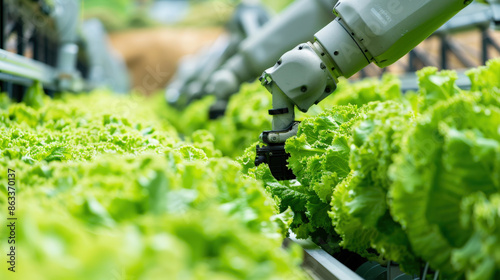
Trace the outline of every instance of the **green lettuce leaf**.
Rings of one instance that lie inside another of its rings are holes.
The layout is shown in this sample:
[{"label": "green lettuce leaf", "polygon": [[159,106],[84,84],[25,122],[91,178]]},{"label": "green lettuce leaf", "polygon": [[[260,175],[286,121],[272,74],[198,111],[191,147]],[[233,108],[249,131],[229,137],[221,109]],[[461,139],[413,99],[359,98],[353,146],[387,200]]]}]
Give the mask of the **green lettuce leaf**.
[{"label": "green lettuce leaf", "polygon": [[451,264],[450,259],[452,250],[464,246],[474,233],[472,228],[463,226],[460,222],[461,201],[466,196],[479,191],[489,195],[500,190],[498,153],[500,149],[500,109],[495,107],[486,107],[476,103],[473,96],[459,95],[435,106],[430,114],[421,118],[416,126],[412,128],[403,139],[401,146],[401,153],[396,156],[392,171],[393,186],[390,191],[391,213],[407,232],[416,254],[429,261],[432,266],[450,277],[460,275],[463,271],[456,270]]}]

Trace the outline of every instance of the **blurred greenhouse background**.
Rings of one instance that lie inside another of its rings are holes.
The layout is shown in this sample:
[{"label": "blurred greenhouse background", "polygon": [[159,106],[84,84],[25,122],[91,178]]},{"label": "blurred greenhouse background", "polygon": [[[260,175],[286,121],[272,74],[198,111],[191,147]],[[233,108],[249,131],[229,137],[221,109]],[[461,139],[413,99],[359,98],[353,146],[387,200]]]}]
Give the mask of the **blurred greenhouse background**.
[{"label": "blurred greenhouse background", "polygon": [[[493,6],[477,1],[406,2],[405,13],[425,2],[409,16],[382,17],[379,24],[392,27],[384,30],[362,16],[391,1],[340,1],[333,14],[330,0],[0,0],[0,163],[1,169],[0,218],[11,223],[0,228],[5,269],[0,270],[0,280],[217,279],[274,280],[279,279],[340,280],[500,279],[500,0]],[[359,16],[346,17],[340,9],[351,3],[347,11],[360,7]],[[364,68],[372,57],[375,63],[396,62],[383,70],[372,64]],[[396,44],[384,36],[399,38]],[[376,57],[378,47],[385,52]]]},{"label": "blurred greenhouse background", "polygon": [[[141,92],[148,94],[164,88],[175,72],[179,61],[183,56],[195,53],[214,42],[224,31],[225,26],[232,15],[236,6],[242,1],[228,0],[113,0],[108,1],[94,0],[84,0],[83,5],[83,19],[98,18],[104,25],[110,36],[111,44],[124,58],[130,72],[133,88]],[[264,1],[263,3],[271,14],[276,14],[294,1],[290,0]]]},{"label": "blurred greenhouse background", "polygon": [[[163,24],[179,27],[192,27],[223,26],[230,17],[232,12],[240,1],[234,0],[111,0],[107,1],[93,0],[84,0],[84,18],[97,17],[102,21],[110,32],[134,28],[154,27]],[[263,2],[271,11],[279,12],[294,0],[276,0]]]},{"label": "blurred greenhouse background", "polygon": [[[101,20],[110,35],[111,44],[124,58],[130,73],[133,88],[147,94],[164,89],[173,76],[182,57],[196,53],[209,46],[225,33],[225,28],[235,9],[243,1],[233,0],[112,0],[108,1],[86,0],[83,2],[84,10],[83,19],[96,18]],[[441,68],[443,42],[450,42],[447,58],[447,69],[463,69],[481,65],[482,44],[485,34],[495,41],[500,41],[500,32],[473,29],[469,31],[456,33],[452,32],[432,37],[424,42],[411,53],[386,69],[380,69],[374,65],[370,65],[351,79],[357,79],[369,76],[379,76],[386,72],[403,74],[413,68],[412,72],[425,66],[434,66]],[[256,1],[245,1],[259,3],[266,7],[272,16],[276,16],[294,0]],[[493,49],[489,57],[497,57],[500,53]],[[410,63],[411,58],[415,61]]]}]

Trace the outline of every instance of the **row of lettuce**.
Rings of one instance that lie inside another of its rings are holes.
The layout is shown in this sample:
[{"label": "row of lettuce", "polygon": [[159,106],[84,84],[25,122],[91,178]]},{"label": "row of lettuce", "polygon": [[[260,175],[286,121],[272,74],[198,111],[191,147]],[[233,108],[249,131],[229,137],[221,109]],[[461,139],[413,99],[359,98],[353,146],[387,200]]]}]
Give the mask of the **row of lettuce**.
[{"label": "row of lettuce", "polygon": [[[430,67],[419,72],[419,91],[402,95],[398,78],[386,75],[381,81],[367,80],[352,84],[342,81],[336,93],[305,114],[298,114],[302,121],[297,138],[289,140],[286,147],[291,156],[289,166],[298,177],[297,181],[283,183],[274,180],[266,166],[253,167],[255,144],[248,149],[240,159],[248,175],[264,182],[277,201],[281,212],[292,210],[294,214],[291,228],[299,238],[310,238],[333,254],[343,247],[370,259],[384,263],[389,260],[398,262],[406,272],[418,274],[427,262],[445,278],[496,279],[500,277],[500,94],[500,60],[492,60],[484,67],[471,70],[467,73],[471,81],[471,90],[461,90],[456,86],[457,74],[451,71],[440,72]],[[226,116],[216,121],[208,122],[206,113],[212,101],[209,97],[193,104],[183,113],[182,123],[170,120],[179,132],[188,135],[200,128],[205,128],[215,135],[214,145],[226,155],[233,157],[240,155],[245,146],[251,145],[263,130],[268,130],[271,126],[266,110],[271,107],[270,95],[262,90],[258,84],[246,85],[230,102]]]},{"label": "row of lettuce", "polygon": [[369,259],[385,262],[389,260],[399,263],[403,271],[418,274],[426,263],[439,272],[442,279],[500,279],[500,60],[492,60],[486,66],[468,71],[472,84],[471,90],[461,90],[455,84],[457,73],[449,71],[438,72],[431,67],[418,72],[420,91],[396,96],[390,79],[380,84],[372,81],[373,87],[364,85],[367,92],[380,92],[379,96],[372,94],[365,95],[381,100],[361,106],[349,105],[337,105],[315,116],[308,117],[301,123],[297,137],[287,140],[286,149],[290,154],[289,166],[297,176],[297,181],[278,182],[273,179],[267,167],[254,167],[252,161],[255,154],[252,148],[241,158],[248,173],[253,177],[266,182],[267,188],[278,199],[280,211],[292,210],[294,214],[291,228],[299,238],[310,238],[333,253],[343,247]]},{"label": "row of lettuce", "polygon": [[[23,104],[11,104],[3,95],[0,101],[0,164],[3,170],[0,208],[7,208],[6,172],[9,168],[15,170],[18,189],[18,254],[23,258],[18,279],[153,279],[166,277],[189,279],[276,279],[305,277],[297,266],[301,259],[297,251],[285,252],[279,246],[289,227],[301,238],[311,238],[333,254],[344,247],[374,261],[397,261],[406,272],[417,272],[427,262],[445,278],[495,279],[500,277],[500,83],[500,61],[496,60],[481,68],[469,71],[473,89],[464,92],[455,86],[456,74],[428,68],[419,73],[420,91],[402,96],[397,78],[386,75],[381,81],[367,80],[352,85],[342,81],[336,93],[298,118],[303,120],[297,137],[287,141],[287,151],[291,154],[290,165],[299,180],[288,182],[275,182],[266,166],[253,167],[255,141],[261,132],[272,127],[267,111],[271,106],[271,96],[257,84],[246,85],[230,101],[226,116],[216,121],[208,121],[208,110],[213,100],[209,97],[194,103],[182,111],[167,107],[160,96],[150,99],[135,95],[121,97],[100,91],[87,95],[64,95],[54,101],[41,97],[39,87],[31,88]],[[5,241],[10,233],[2,227],[0,237]],[[0,211],[3,220],[8,211]]]},{"label": "row of lettuce", "polygon": [[[261,182],[243,175],[241,165],[228,158],[221,157],[221,152],[213,148],[214,137],[206,131],[199,131],[182,141],[173,127],[152,110],[156,101],[133,95],[125,97],[99,91],[88,95],[65,95],[53,100],[43,97],[39,85],[34,85],[29,91],[23,103],[13,105],[4,94],[0,100],[0,210],[0,220],[15,217],[15,244],[8,244],[12,229],[3,225],[0,229],[2,260],[1,279],[285,279],[303,279],[304,275],[299,266],[301,260],[300,251],[293,247],[289,252],[280,248],[291,216],[289,212],[278,215],[273,199],[266,192]],[[8,210],[13,200],[8,192],[7,176],[9,169],[15,172],[15,208],[13,217]],[[15,246],[16,262],[7,263],[10,246]]]},{"label": "row of lettuce", "polygon": [[[193,103],[183,110],[166,105],[163,96],[157,96],[157,101],[154,105],[154,110],[177,130],[180,135],[189,136],[198,130],[208,130],[214,137],[214,146],[226,156],[233,158],[241,156],[246,149],[257,141],[261,132],[271,128],[271,119],[267,111],[272,107],[272,96],[256,81],[250,84],[244,84],[239,93],[232,96],[230,100],[224,117],[216,120],[209,120],[209,110],[214,101],[214,96],[207,96],[200,100]],[[295,112],[299,121],[307,117],[314,116],[335,105],[346,105],[350,104],[361,106],[372,101],[394,100],[401,98],[400,83],[397,77],[387,75],[380,81],[373,79],[367,79],[350,85],[345,79],[341,82],[333,95],[312,108],[305,115],[299,111]]]}]

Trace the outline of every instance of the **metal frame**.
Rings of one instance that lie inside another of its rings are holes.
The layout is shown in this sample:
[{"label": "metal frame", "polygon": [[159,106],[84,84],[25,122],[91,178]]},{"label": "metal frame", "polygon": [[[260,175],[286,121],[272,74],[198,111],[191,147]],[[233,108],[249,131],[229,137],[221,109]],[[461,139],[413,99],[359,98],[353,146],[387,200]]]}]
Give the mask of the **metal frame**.
[{"label": "metal frame", "polygon": [[[449,69],[450,56],[456,57],[464,67],[468,68],[481,66],[471,60],[467,50],[466,50],[449,35],[471,30],[477,30],[481,33],[482,39],[479,53],[473,53],[483,65],[492,57],[490,52],[493,48],[500,53],[500,42],[497,42],[491,35],[490,26],[493,19],[492,11],[490,6],[481,4],[473,3],[467,8],[443,26],[430,37],[438,38],[440,42],[440,48],[438,57],[429,55],[421,47],[417,47],[409,52],[408,59],[404,66],[406,73],[413,73],[426,66],[433,66],[442,69]],[[374,67],[370,67],[360,71],[360,77],[363,78],[370,76],[381,76],[388,71],[384,68],[375,70]]]},{"label": "metal frame", "polygon": [[292,232],[290,232],[290,237],[285,239],[282,245],[286,248],[289,244],[294,243],[299,244],[303,249],[304,258],[303,260],[302,267],[311,278],[317,280],[364,280],[360,276],[322,249],[313,243],[305,240],[297,240]]},{"label": "metal frame", "polygon": [[[433,64],[433,59],[418,47],[413,50],[409,53],[409,59],[407,68],[407,72],[415,72],[422,68],[422,67],[431,66],[439,67],[441,69],[449,69],[449,59],[451,55],[458,59],[464,67],[471,68],[479,66],[469,59],[466,52],[461,47],[461,46],[448,35],[435,35],[439,37],[441,47],[440,50],[440,61],[439,65]],[[485,64],[488,60],[492,58],[490,54],[490,49],[492,48],[500,52],[500,45],[490,34],[489,29],[481,29],[481,51],[480,55],[481,63]]]},{"label": "metal frame", "polygon": [[36,61],[17,54],[14,54],[4,50],[0,49],[0,68],[4,75],[9,75],[15,76],[20,78],[16,79],[6,80],[9,82],[14,83],[20,79],[24,79],[35,80],[40,81],[44,86],[51,87],[55,87],[54,79],[57,75],[56,69],[41,62]]},{"label": "metal frame", "polygon": [[[450,55],[454,56],[467,68],[471,68],[479,66],[470,60],[467,55],[460,46],[451,37],[443,35],[445,36],[440,36],[440,42],[441,46],[440,53],[440,64],[436,65],[432,62],[432,58],[418,48],[415,49],[410,52],[409,60],[407,70],[409,72],[414,72],[422,68],[422,67],[431,66],[439,67],[441,69],[449,69],[449,59]],[[485,64],[491,57],[489,51],[491,46],[499,52],[500,52],[500,46],[489,34],[489,30],[482,30],[481,32],[482,40],[481,51],[480,55],[482,64]]]},{"label": "metal frame", "polygon": [[435,66],[434,64],[427,54],[418,47],[409,52],[409,60],[407,70],[407,72],[415,72],[422,68],[426,66]]},{"label": "metal frame", "polygon": [[[439,37],[441,42],[441,69],[449,69],[448,58],[449,55],[453,55],[467,68],[471,68],[477,66],[473,62],[468,59],[466,55],[457,43],[446,35]],[[484,54],[481,56],[484,57]]]},{"label": "metal frame", "polygon": [[[1,9],[0,40],[0,90],[7,91],[10,97],[17,101],[21,101],[26,90],[35,80],[41,82],[47,94],[51,95],[56,91],[67,91],[74,92],[87,91],[97,87],[108,87],[116,92],[125,93],[130,90],[129,78],[126,66],[120,55],[112,51],[107,39],[107,35],[101,24],[96,20],[80,24],[79,20],[80,0],[59,0],[50,5],[47,0],[0,0]],[[100,72],[95,70],[101,66]]]},{"label": "metal frame", "polygon": [[490,54],[489,51],[490,47],[496,49],[499,53],[500,51],[500,44],[494,40],[490,33],[488,29],[483,29],[482,32],[482,61],[484,65],[490,58]]},{"label": "metal frame", "polygon": [[435,65],[430,57],[417,48],[410,53],[409,59],[409,63],[407,68],[408,72],[413,72],[425,66],[435,66],[444,69],[449,69],[449,56],[453,55],[460,61],[463,66],[469,68],[478,66],[467,56],[467,52],[448,35],[470,30],[479,30],[482,35],[481,49],[480,58],[483,65],[491,58],[489,54],[489,47],[493,47],[500,52],[500,46],[491,36],[489,32],[489,28],[493,19],[493,16],[490,5],[477,4],[472,4],[443,26],[439,30],[435,32],[433,36],[439,38],[441,47],[440,50],[440,61],[439,65]]},{"label": "metal frame", "polygon": [[[28,3],[24,0],[15,3],[8,0],[0,0],[1,9],[0,32],[0,82],[0,90],[8,92],[9,97],[17,101],[21,100],[27,88],[36,80],[40,81],[49,94],[56,89],[55,81],[56,71],[54,67],[56,63],[57,38],[48,34],[56,34],[49,29],[51,20],[48,14],[43,8],[43,1],[30,1],[30,5],[34,6],[38,4],[40,8],[39,14],[35,14],[32,9],[24,9],[21,14],[21,10]],[[43,18],[47,24],[43,26],[37,26],[32,22],[26,20],[30,15],[33,18]],[[16,47],[6,50],[13,41]],[[32,58],[24,57],[29,53]]]},{"label": "metal frame", "polygon": [[304,249],[304,258],[303,267],[310,276],[315,279],[334,280],[364,280],[360,276],[348,268],[343,264],[330,255],[325,251],[321,249]]},{"label": "metal frame", "polygon": [[283,247],[288,248],[292,242],[302,247],[303,251],[303,260],[302,267],[307,274],[314,280],[358,280],[369,279],[406,280],[431,279],[437,280],[439,276],[439,271],[433,271],[427,262],[421,269],[419,275],[412,275],[406,274],[399,269],[399,264],[390,261],[384,266],[374,261],[366,261],[362,264],[354,271],[315,244],[309,240],[300,240],[296,239],[295,234],[290,231],[289,234],[290,236],[283,241]]}]

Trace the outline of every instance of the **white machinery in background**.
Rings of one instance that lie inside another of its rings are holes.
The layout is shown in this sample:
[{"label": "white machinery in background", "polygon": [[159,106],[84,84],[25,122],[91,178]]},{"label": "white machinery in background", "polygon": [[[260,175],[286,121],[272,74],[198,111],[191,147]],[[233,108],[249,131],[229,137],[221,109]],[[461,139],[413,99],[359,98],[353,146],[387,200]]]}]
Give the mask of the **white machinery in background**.
[{"label": "white machinery in background", "polygon": [[[314,35],[314,40],[299,45],[279,58],[274,66],[264,71],[260,79],[263,84],[273,96],[273,109],[268,111],[273,118],[271,131],[266,131],[261,134],[261,139],[267,146],[257,147],[256,165],[268,163],[275,179],[282,180],[292,179],[296,177],[287,166],[288,154],[284,150],[285,140],[297,134],[298,124],[295,120],[295,106],[301,111],[306,112],[311,106],[320,102],[335,91],[339,77],[351,77],[372,62],[381,68],[391,65],[414,48],[459,12],[469,5],[472,1],[454,0],[433,1],[429,0],[411,1],[358,0],[331,0],[337,18]],[[489,11],[495,11],[499,4],[498,0],[490,1],[494,8]],[[499,23],[495,13],[491,13],[491,21],[495,24]]]},{"label": "white machinery in background", "polygon": [[35,81],[40,82],[47,91],[71,91],[76,92],[100,86],[105,86],[119,92],[127,92],[129,88],[129,81],[128,74],[122,59],[111,51],[106,34],[101,24],[94,19],[81,25],[81,0],[61,0],[50,2],[43,0],[34,1],[22,0],[0,0],[2,8],[2,17],[0,23],[0,81],[2,81],[2,91],[7,91],[11,97],[17,100],[21,100],[26,89]]},{"label": "white machinery in background", "polygon": [[[218,38],[212,46],[203,50],[198,54],[186,57],[182,60],[175,75],[166,90],[166,99],[169,104],[180,107],[184,107],[192,101],[201,97],[207,94],[205,90],[211,76],[229,60],[237,54],[243,42],[248,38],[253,38],[259,35],[262,26],[266,24],[270,17],[266,9],[256,1],[244,1],[238,5],[233,16],[226,26],[227,33]],[[213,110],[214,118],[219,113]]]},{"label": "white machinery in background", "polygon": [[[237,44],[233,44],[232,50],[224,55],[201,55],[206,61],[195,56],[188,58],[181,64],[174,80],[168,87],[166,93],[167,102],[174,106],[183,107],[193,100],[198,99],[206,95],[216,95],[218,100],[211,111],[211,117],[215,118],[223,114],[229,97],[238,91],[241,83],[256,79],[265,69],[275,63],[281,54],[295,45],[301,42],[313,39],[313,34],[336,17],[331,11],[331,3],[327,0],[298,0],[281,13],[268,22],[257,21],[257,13],[262,14],[263,7],[258,8],[261,12],[255,10],[256,5],[252,1],[244,2],[237,9],[232,21],[229,25],[230,34],[236,34],[239,39]],[[243,23],[239,26],[252,26],[250,32],[244,32],[245,36],[241,36],[237,29],[231,28],[238,21]],[[220,41],[226,39],[222,38],[211,47],[211,53],[221,52]],[[196,65],[211,64],[212,67],[201,67]],[[183,81],[183,77],[190,77],[189,82]],[[197,90],[190,90],[191,86]],[[200,76],[197,72],[203,72]],[[187,69],[191,69],[190,73]]]},{"label": "white machinery in background", "polygon": [[86,56],[87,66],[87,87],[92,88],[107,87],[111,89],[115,92],[125,94],[129,92],[131,87],[127,67],[121,55],[112,49],[105,29],[102,23],[96,19],[89,19],[82,24],[81,32],[84,39],[84,51]]},{"label": "white machinery in background", "polygon": [[[178,78],[173,81],[167,90],[166,99],[172,106],[184,107],[191,101],[207,95],[213,95],[217,97],[217,102],[212,108],[210,117],[216,117],[223,114],[230,96],[238,91],[242,83],[256,79],[266,69],[274,64],[279,58],[281,54],[292,48],[301,42],[313,40],[313,35],[330,22],[337,16],[331,12],[332,8],[338,1],[326,0],[297,0],[281,13],[268,22],[257,32],[240,43],[237,50],[232,56],[225,59],[223,65],[218,61],[216,70],[204,71],[199,80],[196,79],[197,64],[200,65],[202,60],[195,56],[182,63],[177,74]],[[474,3],[467,8],[437,31],[434,35],[441,36],[466,29],[475,28],[486,29],[490,24],[494,29],[500,26],[499,0],[491,0],[488,4]],[[415,60],[420,60],[424,63],[430,61],[420,50],[416,49],[410,53],[410,62],[407,70],[415,70]],[[448,47],[444,45],[441,65],[447,65],[446,52],[451,52],[459,56],[455,49]],[[184,87],[179,86],[180,77],[186,76],[186,69],[191,69],[191,79],[189,83],[184,83]],[[389,1],[385,4],[376,4],[383,6],[405,6],[404,1]],[[485,38],[483,42],[485,46],[490,45],[498,49],[498,45],[489,38]],[[483,46],[483,60],[488,59],[487,48]],[[196,84],[195,91],[189,89],[188,84]],[[215,43],[211,52],[216,52],[219,47]],[[423,5],[429,1],[416,1],[417,5]],[[174,94],[170,91],[173,87],[179,90]],[[210,63],[210,56],[205,56],[206,63]],[[393,15],[377,14],[381,18]],[[205,78],[210,71],[209,79]],[[371,15],[374,11],[368,11]],[[424,39],[419,37],[420,41]]]}]

